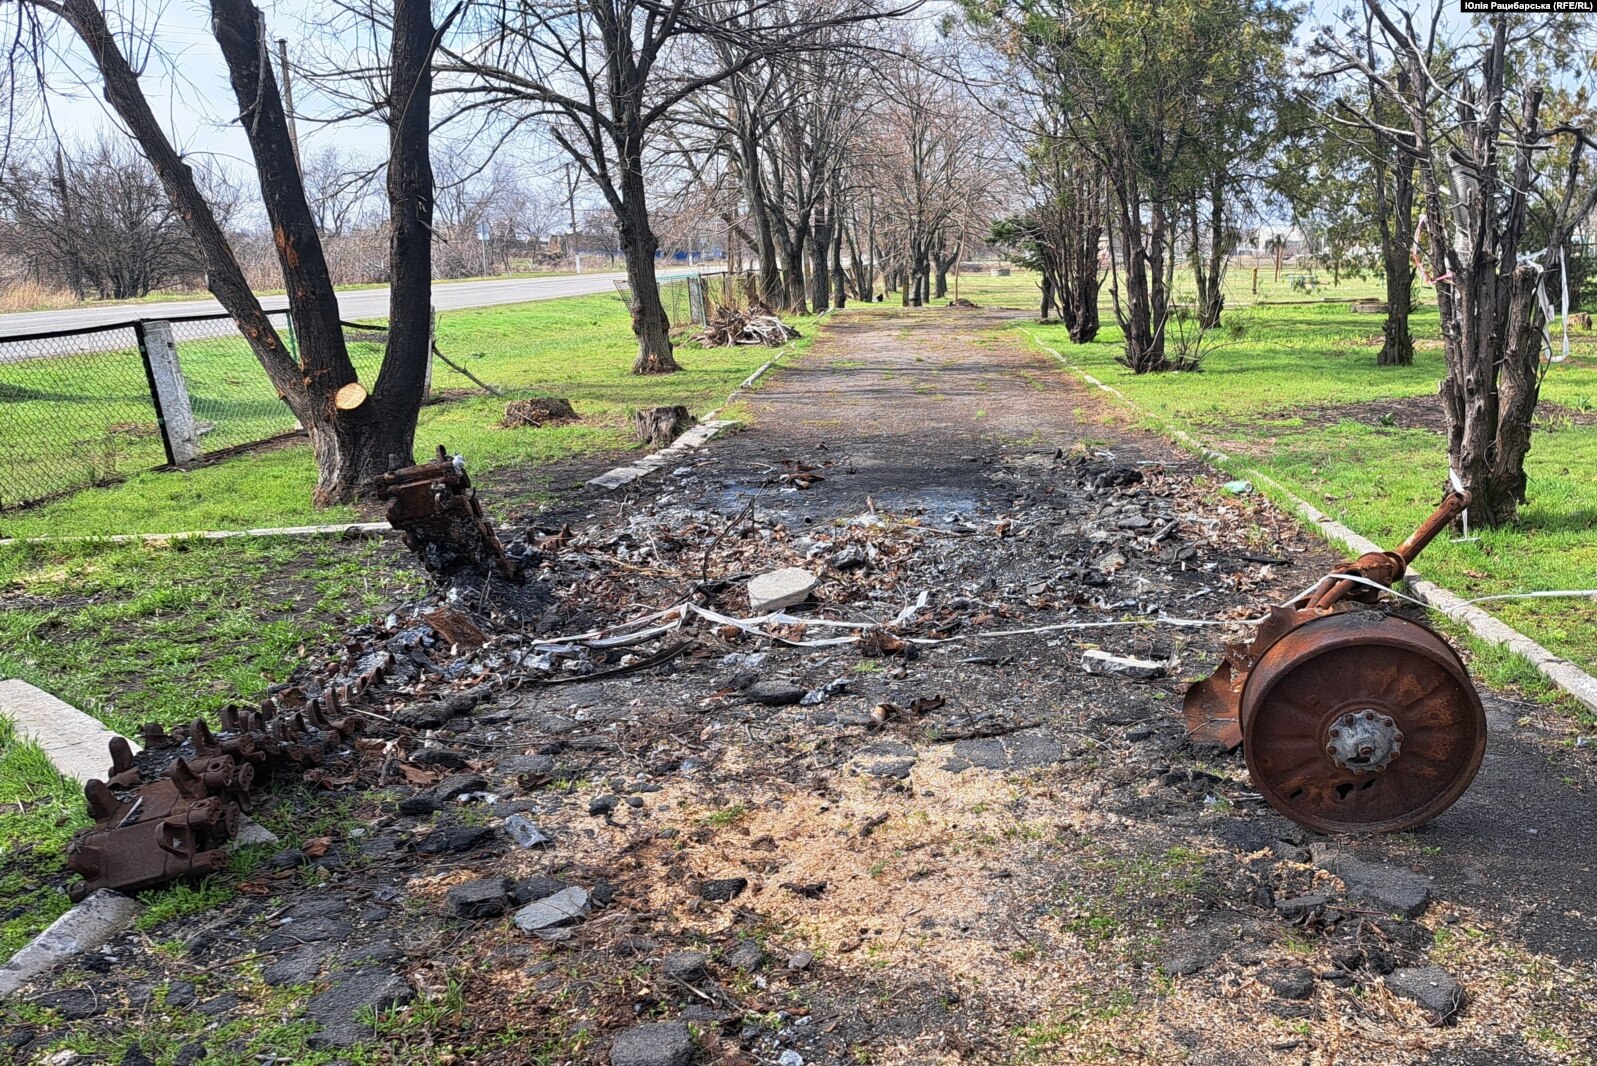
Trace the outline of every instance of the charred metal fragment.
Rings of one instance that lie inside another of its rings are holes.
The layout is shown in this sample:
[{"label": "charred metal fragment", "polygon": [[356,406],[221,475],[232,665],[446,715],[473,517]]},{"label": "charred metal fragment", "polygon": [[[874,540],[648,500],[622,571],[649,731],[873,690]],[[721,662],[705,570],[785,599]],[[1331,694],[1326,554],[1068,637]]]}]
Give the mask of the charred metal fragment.
[{"label": "charred metal fragment", "polygon": [[521,566],[508,553],[485,518],[460,456],[451,457],[441,445],[434,462],[393,469],[375,480],[375,497],[388,502],[386,517],[390,524],[404,533],[405,544],[431,572],[445,576],[465,570],[497,574],[512,580],[519,578]]},{"label": "charred metal fragment", "polygon": [[314,768],[344,748],[359,730],[359,720],[341,709],[392,666],[392,656],[383,651],[358,655],[358,671],[334,672],[317,692],[288,687],[257,707],[228,706],[220,712],[221,730],[215,733],[202,719],[169,732],[154,722],[141,730],[145,749],[136,755],[125,738],[114,738],[110,744],[111,766],[105,781],[90,780],[84,791],[94,825],[78,834],[68,848],[68,867],[84,879],[67,889],[75,902],[102,888],[134,893],[221,870],[227,863],[226,845],[235,836],[242,814],[250,808],[250,791],[273,773]]},{"label": "charred metal fragment", "polygon": [[1464,794],[1483,760],[1486,736],[1484,709],[1460,659],[1445,639],[1420,622],[1355,605],[1376,603],[1382,590],[1399,582],[1421,550],[1468,507],[1468,494],[1452,493],[1396,551],[1367,553],[1285,605],[1272,606],[1250,645],[1232,645],[1213,675],[1188,687],[1183,709],[1188,734],[1196,741],[1243,748],[1254,787],[1277,810],[1302,825],[1323,832],[1392,832],[1414,828],[1433,819]]}]

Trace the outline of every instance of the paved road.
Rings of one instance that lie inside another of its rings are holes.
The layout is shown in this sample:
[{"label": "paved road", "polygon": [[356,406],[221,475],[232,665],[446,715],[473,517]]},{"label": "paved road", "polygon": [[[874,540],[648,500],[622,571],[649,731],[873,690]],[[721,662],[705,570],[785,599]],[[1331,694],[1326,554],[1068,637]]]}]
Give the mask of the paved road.
[{"label": "paved road", "polygon": [[[529,278],[440,283],[433,287],[432,302],[439,311],[541,300],[560,297],[613,291],[615,281],[626,277],[622,272]],[[77,329],[173,316],[218,313],[223,309],[213,299],[175,302],[114,305],[0,315],[0,340],[12,336],[62,330]],[[344,291],[339,296],[341,315],[348,320],[387,315],[389,292],[378,288]],[[263,296],[262,305],[268,310],[286,309],[287,301],[285,296]]]}]

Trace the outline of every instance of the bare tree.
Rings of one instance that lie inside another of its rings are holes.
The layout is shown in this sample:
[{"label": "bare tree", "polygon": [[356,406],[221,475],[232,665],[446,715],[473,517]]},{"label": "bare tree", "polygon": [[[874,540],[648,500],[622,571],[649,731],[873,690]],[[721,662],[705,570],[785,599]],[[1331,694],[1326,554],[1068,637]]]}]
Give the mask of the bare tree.
[{"label": "bare tree", "polygon": [[303,178],[306,196],[312,209],[318,231],[324,240],[349,235],[359,228],[373,224],[375,200],[381,177],[381,165],[348,153],[333,145],[325,145],[308,155],[303,164]]},{"label": "bare tree", "polygon": [[[825,0],[806,0],[782,6],[765,0],[676,0],[664,6],[643,0],[606,0],[589,6],[531,0],[518,6],[475,8],[468,21],[474,42],[448,50],[442,68],[454,79],[442,91],[459,97],[459,112],[497,120],[502,130],[541,125],[583,170],[615,215],[628,272],[633,327],[640,349],[633,369],[640,374],[678,370],[653,268],[659,244],[651,222],[646,171],[651,142],[661,125],[692,96],[722,82],[761,59],[806,48],[829,26],[881,17],[872,0],[857,0],[845,10]],[[734,41],[737,57],[728,63],[708,42]]]},{"label": "bare tree", "polygon": [[23,0],[7,9],[17,14],[13,37],[37,43],[31,54],[42,55],[55,24],[64,22],[82,42],[103,85],[104,95],[154,169],[174,209],[182,217],[205,264],[209,288],[234,319],[275,387],[308,431],[318,467],[317,504],[347,501],[371,478],[388,469],[390,458],[410,459],[430,340],[430,271],[432,180],[429,153],[432,54],[439,36],[426,0],[396,0],[389,25],[385,93],[380,109],[391,135],[386,181],[390,215],[391,310],[388,348],[374,390],[361,386],[345,346],[331,276],[295,154],[280,95],[269,65],[264,15],[248,0],[211,0],[213,34],[221,50],[257,172],[261,200],[273,233],[298,345],[298,359],[290,354],[249,286],[215,210],[152,111],[134,69],[96,0]]},{"label": "bare tree", "polygon": [[919,62],[902,62],[887,71],[885,93],[875,111],[869,151],[872,159],[870,181],[877,193],[878,224],[902,274],[902,303],[919,307],[931,301],[937,251],[958,243],[949,237],[970,231],[991,178],[984,121],[954,85]]},{"label": "bare tree", "polygon": [[[1547,275],[1562,270],[1572,233],[1597,204],[1597,184],[1581,190],[1584,151],[1597,145],[1585,129],[1571,126],[1544,128],[1541,113],[1545,88],[1526,77],[1538,42],[1550,38],[1549,22],[1493,13],[1484,20],[1485,38],[1476,44],[1451,44],[1442,38],[1439,14],[1424,30],[1372,0],[1365,0],[1372,41],[1325,33],[1320,43],[1346,71],[1358,73],[1403,120],[1388,125],[1377,107],[1363,114],[1362,121],[1414,152],[1426,250],[1433,277],[1448,370],[1440,390],[1449,425],[1449,458],[1453,473],[1471,493],[1470,519],[1483,526],[1511,522],[1526,497],[1525,463],[1542,373]],[[1549,204],[1545,245],[1527,255],[1528,225],[1533,198],[1540,196]],[[1574,139],[1564,170],[1550,174],[1538,166],[1535,155],[1550,148],[1556,135]]]},{"label": "bare tree", "polygon": [[123,144],[104,137],[81,150],[60,146],[46,158],[14,159],[0,177],[0,215],[6,224],[0,242],[7,253],[29,262],[41,282],[70,289],[80,300],[89,295],[114,299],[137,298],[174,283],[193,284],[204,275],[204,267],[194,243],[146,160]]}]

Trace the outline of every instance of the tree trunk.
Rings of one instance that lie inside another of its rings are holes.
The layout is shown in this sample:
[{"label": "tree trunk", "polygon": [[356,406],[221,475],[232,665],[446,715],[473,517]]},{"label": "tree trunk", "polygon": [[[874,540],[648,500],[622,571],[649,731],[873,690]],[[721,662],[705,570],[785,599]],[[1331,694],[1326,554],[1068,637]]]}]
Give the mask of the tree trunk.
[{"label": "tree trunk", "polygon": [[809,242],[811,306],[819,313],[830,305],[831,295],[831,275],[829,259],[832,248],[832,221],[828,212],[824,209],[817,213]]},{"label": "tree trunk", "polygon": [[369,406],[376,424],[365,429],[371,440],[360,442],[356,486],[392,468],[392,464],[414,465],[414,437],[420,405],[426,400],[427,370],[432,348],[432,226],[435,183],[430,158],[432,77],[431,58],[436,33],[428,0],[394,0],[388,101],[389,153],[386,180],[390,219],[390,309],[387,346]]},{"label": "tree trunk", "polygon": [[1537,291],[1541,281],[1540,272],[1533,266],[1517,266],[1512,273],[1506,339],[1498,382],[1497,417],[1494,448],[1487,482],[1485,506],[1495,525],[1514,520],[1518,505],[1527,502],[1525,461],[1532,444],[1533,413],[1539,398],[1539,371],[1543,346],[1542,327]]},{"label": "tree trunk", "polygon": [[629,306],[633,331],[640,348],[633,367],[634,374],[658,374],[675,372],[680,369],[674,358],[670,335],[670,323],[662,302],[654,265],[659,243],[650,224],[642,173],[642,141],[641,137],[630,141],[622,168],[621,211],[618,220],[630,296]]},{"label": "tree trunk", "polygon": [[1165,264],[1162,210],[1150,210],[1150,222],[1144,223],[1142,216],[1144,204],[1134,176],[1122,175],[1116,189],[1121,249],[1124,261],[1125,295],[1124,310],[1116,309],[1125,338],[1125,351],[1118,361],[1138,374],[1165,370],[1163,317],[1165,301],[1159,291],[1164,283]]},{"label": "tree trunk", "polygon": [[840,218],[834,221],[834,231],[831,249],[832,292],[833,296],[832,306],[836,309],[843,309],[846,305],[846,296],[847,276],[842,263],[842,251],[845,226]]},{"label": "tree trunk", "polygon": [[1200,282],[1199,297],[1199,316],[1201,326],[1208,330],[1219,325],[1223,311],[1225,299],[1223,285],[1226,268],[1225,197],[1224,174],[1215,174],[1210,182],[1209,195],[1210,204],[1207,263],[1203,276],[1206,287]]},{"label": "tree trunk", "polygon": [[[1375,188],[1385,279],[1387,312],[1383,327],[1383,343],[1376,362],[1381,366],[1407,366],[1413,363],[1413,342],[1409,325],[1413,294],[1413,267],[1409,252],[1413,222],[1414,193],[1413,166],[1406,151],[1383,137],[1383,147],[1390,162],[1378,161],[1375,168]],[[1389,197],[1387,179],[1389,174],[1391,178]]]},{"label": "tree trunk", "polygon": [[807,301],[805,291],[805,275],[803,261],[804,250],[802,241],[789,241],[784,241],[785,264],[783,278],[786,294],[784,305],[787,310],[796,315],[803,315],[808,313]]}]

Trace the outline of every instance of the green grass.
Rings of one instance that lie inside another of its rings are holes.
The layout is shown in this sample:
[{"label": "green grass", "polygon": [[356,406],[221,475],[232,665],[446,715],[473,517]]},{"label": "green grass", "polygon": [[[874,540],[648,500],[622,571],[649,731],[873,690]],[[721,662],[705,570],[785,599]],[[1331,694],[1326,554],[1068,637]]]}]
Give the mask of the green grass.
[{"label": "green grass", "polygon": [[414,571],[395,565],[403,555],[394,545],[261,541],[186,542],[171,546],[34,546],[0,549],[0,595],[9,608],[0,614],[0,676],[22,678],[103,719],[111,729],[131,735],[147,720],[172,725],[213,713],[230,700],[256,700],[266,684],[279,680],[324,641],[414,584]]},{"label": "green grass", "polygon": [[[131,735],[147,720],[173,726],[204,715],[214,724],[216,710],[230,701],[255,702],[269,683],[284,679],[302,659],[323,654],[330,640],[414,587],[418,579],[395,545],[224,541],[161,546],[60,545],[0,548],[0,676],[23,679],[96,716],[116,731]],[[7,958],[67,908],[63,851],[73,833],[88,824],[81,788],[58,775],[38,747],[19,741],[9,722],[0,717],[0,900],[0,960]],[[153,927],[230,895],[232,878],[196,888],[178,887],[149,895],[140,928]]]},{"label": "green grass", "polygon": [[[482,395],[424,407],[417,428],[418,453],[442,444],[466,457],[474,475],[548,463],[584,453],[632,448],[630,411],[655,404],[685,404],[697,415],[714,408],[773,351],[755,347],[704,350],[685,344],[677,350],[682,373],[642,377],[629,372],[635,351],[625,304],[612,293],[442,314],[438,324],[439,348],[482,379],[516,395],[557,395],[573,400],[581,422],[535,429],[501,429],[505,399]],[[0,446],[20,470],[39,460],[38,419],[48,419],[51,434],[71,436],[74,470],[99,476],[130,475],[122,484],[77,493],[59,501],[0,515],[0,536],[90,535],[348,522],[359,517],[353,507],[314,509],[309,502],[315,474],[308,445],[297,441],[278,450],[237,456],[186,472],[148,470],[163,461],[147,400],[136,354],[132,359],[98,390],[119,397],[116,434],[105,433],[106,418],[95,405],[62,403],[73,383],[21,376],[65,373],[66,359],[0,365]],[[196,419],[216,423],[218,439],[232,444],[287,429],[291,424],[239,339],[179,341],[186,376],[196,399]],[[437,390],[473,388],[468,380],[438,363],[433,382]],[[369,377],[375,373],[376,346],[357,345],[357,364]],[[795,322],[806,335],[794,348],[808,345],[813,319]]]},{"label": "green grass", "polygon": [[[1336,409],[1371,401],[1416,398],[1428,404],[1445,372],[1435,309],[1419,312],[1412,319],[1419,346],[1413,367],[1377,367],[1380,316],[1353,314],[1344,303],[1240,308],[1233,313],[1247,326],[1246,338],[1209,356],[1200,374],[1134,375],[1116,363],[1122,337],[1106,307],[1105,326],[1094,343],[1072,346],[1062,327],[1027,327],[1029,333],[1062,353],[1072,364],[1116,388],[1166,426],[1180,428],[1233,457],[1229,470],[1239,475],[1254,468],[1376,542],[1396,546],[1440,500],[1447,473],[1446,440],[1436,431],[1385,424],[1378,416]],[[1579,425],[1543,414],[1552,431],[1537,431],[1528,463],[1530,501],[1513,528],[1479,531],[1479,542],[1455,543],[1443,538],[1429,546],[1416,569],[1464,597],[1542,590],[1590,588],[1597,584],[1597,479],[1597,425]],[[1588,669],[1597,667],[1597,602],[1563,599],[1488,604],[1491,613]],[[1597,338],[1581,333],[1570,362],[1551,367],[1542,391],[1542,399],[1582,413],[1597,409]],[[1345,291],[1365,296],[1367,281]]]},{"label": "green grass", "polygon": [[0,899],[6,902],[0,913],[0,961],[7,959],[70,906],[60,887],[64,881],[61,857],[68,839],[89,822],[80,788],[57,773],[47,758],[35,745],[21,741],[9,721],[0,717]]}]

